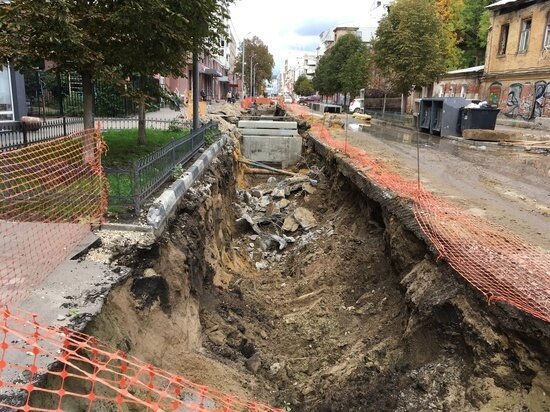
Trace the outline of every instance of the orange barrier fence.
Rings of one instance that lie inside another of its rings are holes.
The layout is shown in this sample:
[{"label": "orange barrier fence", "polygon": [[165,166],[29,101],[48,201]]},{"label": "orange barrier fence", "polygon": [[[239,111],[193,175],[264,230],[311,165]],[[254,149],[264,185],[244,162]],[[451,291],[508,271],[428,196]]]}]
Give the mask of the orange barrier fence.
[{"label": "orange barrier fence", "polygon": [[99,223],[107,206],[107,188],[100,161],[104,147],[100,131],[93,129],[72,134],[68,136],[10,151],[0,153],[0,304],[12,303],[25,296],[32,287],[37,284],[56,266],[66,259],[72,250],[90,231],[91,225]]},{"label": "orange barrier fence", "polygon": [[328,129],[323,126],[322,122],[316,122],[312,127],[312,134],[334,148],[347,153],[352,161],[361,168],[364,174],[381,187],[413,201],[414,214],[425,235],[429,238],[440,254],[439,258],[445,259],[460,275],[487,298],[489,303],[502,301],[545,321],[550,322],[550,253],[540,248],[527,243],[514,234],[499,226],[479,217],[470,215],[446,201],[435,196],[418,186],[417,182],[405,178],[388,170],[384,164],[365,151],[332,137]]},{"label": "orange barrier fence", "polygon": [[[0,411],[58,411],[137,410],[168,411],[238,411],[283,412],[265,405],[222,393],[208,387],[195,384],[184,378],[171,374],[118,351],[113,351],[91,336],[65,329],[46,327],[38,323],[35,316],[23,313],[15,314],[6,309],[0,312]],[[37,385],[36,380],[43,381],[45,375],[47,385]],[[48,369],[48,365],[55,362],[55,367]]]},{"label": "orange barrier fence", "polygon": [[269,98],[261,97],[248,97],[244,99],[242,99],[241,104],[242,108],[247,109],[254,103],[258,105],[271,105],[275,103],[273,99]]}]

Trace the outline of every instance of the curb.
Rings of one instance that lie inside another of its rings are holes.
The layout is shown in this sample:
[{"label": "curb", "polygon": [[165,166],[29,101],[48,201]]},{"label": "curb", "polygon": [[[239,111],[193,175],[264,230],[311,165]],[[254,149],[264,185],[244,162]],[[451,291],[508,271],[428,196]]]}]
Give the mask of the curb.
[{"label": "curb", "polygon": [[147,214],[147,223],[150,227],[154,235],[158,237],[164,230],[169,220],[175,213],[179,202],[189,189],[210,165],[213,160],[217,157],[223,146],[225,146],[228,140],[228,135],[223,135],[220,139],[208,148],[192,166],[154,201]]}]

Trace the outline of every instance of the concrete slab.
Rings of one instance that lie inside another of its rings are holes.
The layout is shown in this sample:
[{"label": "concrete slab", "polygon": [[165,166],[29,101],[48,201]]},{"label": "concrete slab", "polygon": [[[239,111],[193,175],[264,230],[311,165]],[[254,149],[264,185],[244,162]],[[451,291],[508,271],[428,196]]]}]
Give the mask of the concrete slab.
[{"label": "concrete slab", "polygon": [[[115,273],[106,265],[89,261],[67,260],[45,278],[41,283],[34,287],[28,296],[16,304],[25,312],[10,308],[13,314],[23,319],[31,320],[31,314],[36,314],[38,323],[43,326],[67,326],[74,330],[81,331],[101,309],[108,293],[115,285],[128,276],[128,270],[121,270]],[[2,370],[0,381],[9,382],[27,382],[30,376],[26,367],[33,359],[29,354],[33,347],[25,340],[33,331],[33,325],[14,319],[6,321],[8,325],[7,338],[10,346],[4,352],[4,360],[8,366]],[[39,369],[32,381],[37,382],[53,363],[62,342],[62,335],[59,335],[59,341],[39,339],[38,344],[41,349],[40,355],[35,357],[34,362]],[[7,385],[0,387],[0,398],[12,405],[20,405],[25,399],[25,392],[9,388]]]},{"label": "concrete slab", "polygon": [[294,136],[298,133],[296,129],[265,129],[255,128],[257,129],[252,128],[248,129],[240,129],[241,134],[246,135],[269,136]]},{"label": "concrete slab", "polygon": [[507,141],[523,141],[523,132],[517,131],[490,130],[482,129],[467,129],[463,131],[463,138],[467,140],[488,141],[492,142]]},{"label": "concrete slab", "polygon": [[277,137],[255,136],[245,136],[243,138],[243,153],[247,159],[253,161],[271,163],[279,163],[285,168],[297,162],[301,158],[302,142],[302,137]]},{"label": "concrete slab", "polygon": [[297,122],[293,121],[291,122],[277,121],[273,121],[261,120],[255,121],[241,120],[238,124],[238,128],[251,129],[249,128],[266,129],[292,129],[297,130]]}]

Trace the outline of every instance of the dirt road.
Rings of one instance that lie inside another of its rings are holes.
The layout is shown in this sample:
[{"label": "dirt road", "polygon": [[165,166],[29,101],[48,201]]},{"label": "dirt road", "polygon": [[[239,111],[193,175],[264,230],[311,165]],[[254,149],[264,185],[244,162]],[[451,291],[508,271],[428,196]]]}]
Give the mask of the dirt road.
[{"label": "dirt road", "polygon": [[[350,124],[347,135],[348,144],[362,149],[384,161],[391,169],[413,180],[417,178],[417,139],[420,147],[420,181],[426,188],[460,206],[474,215],[482,216],[512,231],[530,243],[550,250],[550,157],[546,155],[526,152],[526,151],[482,144],[472,145],[467,142],[440,138],[398,128],[372,125],[365,133],[355,124]],[[332,128],[331,133],[336,139],[343,140],[347,138],[344,130]]]}]

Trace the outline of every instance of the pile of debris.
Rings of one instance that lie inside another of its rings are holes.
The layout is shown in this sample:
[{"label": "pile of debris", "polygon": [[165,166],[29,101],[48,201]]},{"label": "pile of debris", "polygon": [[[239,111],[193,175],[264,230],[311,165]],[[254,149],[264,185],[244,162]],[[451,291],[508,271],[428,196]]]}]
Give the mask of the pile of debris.
[{"label": "pile of debris", "polygon": [[301,243],[311,241],[315,235],[311,230],[317,227],[317,221],[311,211],[304,207],[299,206],[299,199],[305,199],[317,191],[319,172],[312,170],[307,175],[298,174],[279,181],[274,177],[270,177],[266,182],[247,191],[238,191],[237,196],[239,202],[237,206],[240,218],[237,219],[238,228],[244,231],[250,231],[254,233],[247,236],[250,242],[246,247],[249,256],[259,270],[269,269],[270,263],[282,261],[282,256],[278,252],[282,251],[291,243]]}]

